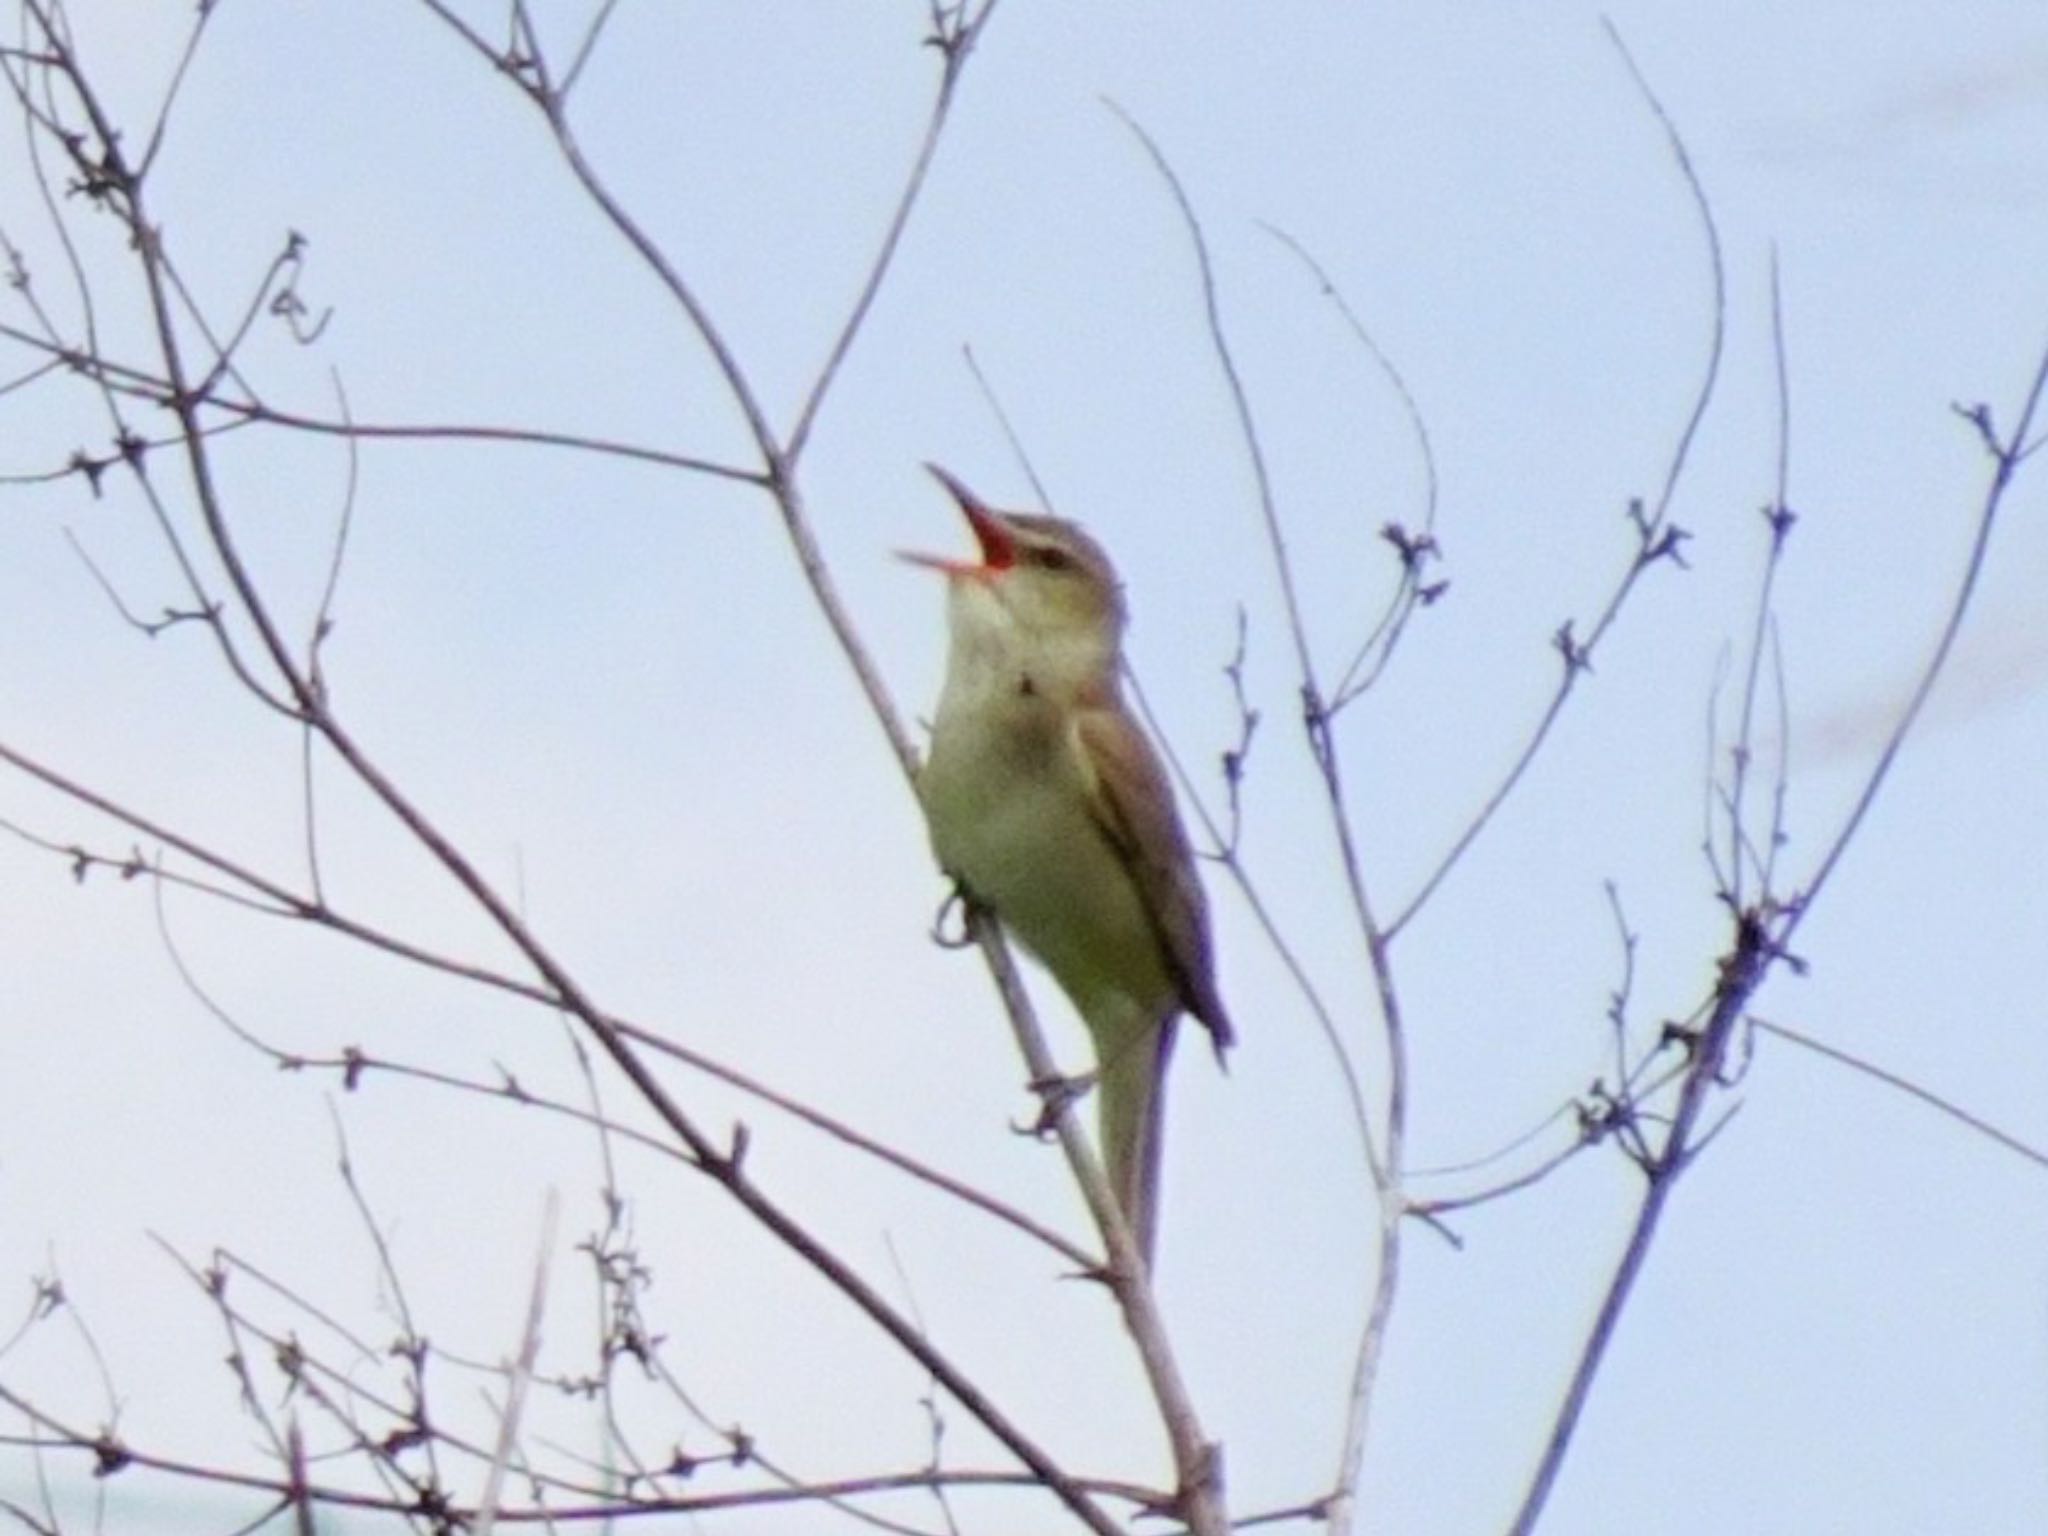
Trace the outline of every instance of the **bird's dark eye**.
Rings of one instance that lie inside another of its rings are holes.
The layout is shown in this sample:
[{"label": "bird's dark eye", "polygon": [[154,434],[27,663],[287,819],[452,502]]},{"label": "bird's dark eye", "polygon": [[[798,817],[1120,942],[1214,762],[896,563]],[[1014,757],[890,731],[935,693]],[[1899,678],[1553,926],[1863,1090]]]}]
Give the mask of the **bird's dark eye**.
[{"label": "bird's dark eye", "polygon": [[1033,551],[1030,558],[1033,563],[1048,571],[1064,571],[1072,568],[1073,560],[1064,550],[1054,547],[1042,547]]}]

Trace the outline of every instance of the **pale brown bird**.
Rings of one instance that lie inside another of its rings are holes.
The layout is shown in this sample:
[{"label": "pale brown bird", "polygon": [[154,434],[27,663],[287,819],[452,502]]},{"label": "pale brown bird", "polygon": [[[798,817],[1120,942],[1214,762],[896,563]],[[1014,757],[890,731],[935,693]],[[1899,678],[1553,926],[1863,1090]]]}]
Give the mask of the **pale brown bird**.
[{"label": "pale brown bird", "polygon": [[1108,1175],[1149,1266],[1155,1249],[1164,1083],[1179,1014],[1191,1013],[1209,1029],[1219,1057],[1235,1036],[1216,987],[1206,901],[1161,761],[1121,695],[1121,644],[1127,618],[1119,582],[1103,549],[1075,524],[1049,516],[994,511],[945,470],[927,465],[955,499],[979,543],[979,561],[909,555],[948,576],[949,660],[919,789],[940,865],[1052,972],[1090,1030],[1098,1062],[1099,1137]]}]

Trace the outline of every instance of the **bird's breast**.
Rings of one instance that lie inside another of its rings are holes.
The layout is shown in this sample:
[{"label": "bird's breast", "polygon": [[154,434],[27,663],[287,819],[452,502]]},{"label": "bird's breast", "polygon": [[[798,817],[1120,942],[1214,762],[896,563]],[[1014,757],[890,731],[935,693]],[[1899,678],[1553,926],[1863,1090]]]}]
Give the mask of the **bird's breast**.
[{"label": "bird's breast", "polygon": [[1094,791],[1078,759],[1066,712],[1039,694],[1013,684],[943,695],[920,787],[937,857],[1049,970],[1086,1013],[1094,1000],[1112,993],[1150,1005],[1174,994],[1155,930],[1129,871],[1105,833],[1090,801]]}]

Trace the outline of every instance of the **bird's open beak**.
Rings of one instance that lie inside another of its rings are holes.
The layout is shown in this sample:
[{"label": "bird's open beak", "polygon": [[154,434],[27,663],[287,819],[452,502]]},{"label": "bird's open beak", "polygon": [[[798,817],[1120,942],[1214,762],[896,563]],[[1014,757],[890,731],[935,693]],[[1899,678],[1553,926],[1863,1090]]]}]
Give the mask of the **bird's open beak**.
[{"label": "bird's open beak", "polygon": [[920,552],[898,551],[899,558],[940,571],[948,576],[983,578],[1016,564],[1017,542],[1000,517],[954,475],[936,464],[928,463],[924,466],[948,491],[969,523],[980,547],[980,563]]}]

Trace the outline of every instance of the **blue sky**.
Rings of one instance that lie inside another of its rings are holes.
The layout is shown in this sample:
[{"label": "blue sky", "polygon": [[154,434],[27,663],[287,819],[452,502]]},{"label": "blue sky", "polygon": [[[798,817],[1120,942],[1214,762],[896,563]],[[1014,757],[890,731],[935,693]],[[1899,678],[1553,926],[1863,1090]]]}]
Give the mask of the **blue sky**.
[{"label": "blue sky", "polygon": [[[1297,739],[1278,597],[1181,226],[1113,98],[1169,155],[1204,221],[1325,669],[1351,651],[1390,579],[1380,525],[1420,519],[1423,475],[1398,405],[1266,220],[1314,251],[1408,380],[1433,435],[1449,591],[1342,729],[1366,874],[1385,908],[1401,907],[1511,761],[1550,690],[1559,620],[1591,616],[1627,559],[1626,502],[1656,493],[1701,374],[1712,310],[1689,194],[1594,10],[1574,5],[1005,4],[974,57],[917,219],[819,427],[803,480],[825,554],[901,711],[929,710],[944,661],[939,591],[889,551],[966,545],[921,460],[939,459],[1000,504],[1030,493],[961,355],[971,345],[1060,507],[1104,539],[1131,587],[1133,665],[1207,795],[1235,724],[1222,666],[1249,614],[1248,683],[1264,715],[1248,800],[1250,869],[1364,1056],[1374,1060],[1371,994]],[[1692,565],[1648,578],[1528,781],[1400,943],[1420,1167],[1502,1148],[1605,1071],[1619,954],[1605,881],[1641,936],[1633,998],[1641,1033],[1702,997],[1724,927],[1700,853],[1711,694],[1750,618],[1777,455],[1768,271],[1777,250],[1789,343],[1793,540],[1776,603],[1790,698],[1789,868],[1803,876],[1858,790],[1951,601],[1989,465],[1952,401],[2013,410],[2048,338],[2048,27],[2031,7],[1732,3],[1609,11],[1685,138],[1717,217],[1727,270],[1726,362],[1674,507]],[[1005,1129],[1028,1105],[979,967],[925,938],[941,896],[913,805],[759,494],[699,477],[524,447],[367,446],[328,669],[344,717],[602,1000],[1077,1232],[1082,1215],[1054,1154]],[[1556,1532],[2034,1531],[2048,1521],[2048,1261],[2041,1170],[1818,1058],[1763,1040],[1729,1128],[1681,1187],[1549,1511]],[[566,1235],[595,1219],[596,1147],[576,1128],[387,1080],[354,1094],[276,1071],[224,1032],[176,980],[147,891],[0,847],[0,917],[11,940],[0,1140],[0,1276],[60,1268],[118,1383],[124,1433],[196,1456],[244,1445],[212,1317],[150,1241],[233,1248],[379,1337],[389,1302],[333,1166],[335,1111],[435,1342],[483,1360],[514,1347],[545,1189],[562,1190]],[[245,360],[274,402],[329,414],[337,372],[357,419],[544,425],[737,459],[745,439],[689,331],[577,193],[530,112],[419,6],[223,2],[187,81],[154,194],[165,232],[209,314],[233,315],[291,228],[310,239],[303,297],[334,316],[314,349],[261,327]],[[2048,495],[2022,475],[1953,667],[1874,814],[1759,1008],[2042,1141],[2043,1031]],[[666,6],[625,0],[574,107],[593,159],[708,302],[773,412],[787,421],[846,312],[919,132],[935,66],[920,5]],[[1370,1200],[1324,1045],[1238,898],[1212,875],[1224,988],[1245,1040],[1225,1080],[1191,1050],[1173,1079],[1161,1296],[1241,1516],[1322,1491],[1369,1272]],[[297,739],[236,692],[195,630],[146,641],[120,625],[63,538],[68,527],[137,610],[176,600],[171,569],[132,492],[94,501],[76,484],[4,491],[0,738],[268,868],[304,868]],[[1459,1219],[1462,1251],[1414,1229],[1365,1474],[1370,1530],[1496,1531],[1513,1508],[1639,1190],[1632,1167],[1597,1152],[1526,1194]],[[1164,1476],[1161,1446],[1116,1319],[1037,1250],[711,1085],[675,1079],[706,1124],[748,1121],[758,1174],[1079,1466]],[[919,1375],[696,1180],[628,1158],[654,1316],[693,1395],[807,1474],[918,1464],[929,1454]],[[557,1021],[288,928],[176,893],[164,912],[183,959],[242,1024],[294,1050],[364,1047],[472,1075],[575,1084]],[[239,436],[219,450],[236,531],[297,633],[311,620],[349,467],[335,442]],[[393,826],[323,772],[322,874],[349,906],[480,962],[509,956]],[[129,115],[159,99],[189,8],[74,4],[84,51]],[[96,426],[87,400],[42,388],[0,398],[0,474],[51,467]],[[73,1339],[44,1327],[0,1361],[0,1380],[106,1418]],[[0,221],[63,314],[61,259],[14,149],[0,154]],[[0,817],[123,853],[133,840],[19,779],[0,780]],[[78,217],[116,355],[144,344],[117,240]],[[565,1253],[548,1338],[565,1363],[588,1354],[588,1299]],[[947,1455],[980,1466],[993,1454],[955,1410]],[[973,1518],[1051,1530],[1050,1514],[966,1503]],[[1037,987],[1063,1053],[1082,1049],[1053,988]]]}]

